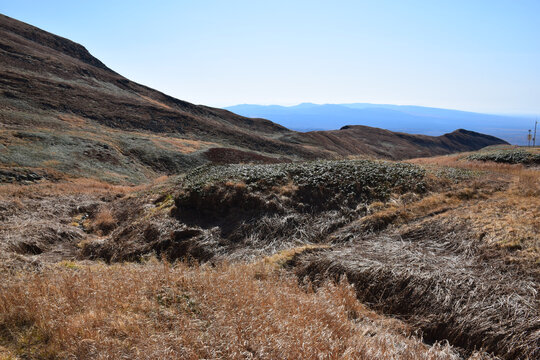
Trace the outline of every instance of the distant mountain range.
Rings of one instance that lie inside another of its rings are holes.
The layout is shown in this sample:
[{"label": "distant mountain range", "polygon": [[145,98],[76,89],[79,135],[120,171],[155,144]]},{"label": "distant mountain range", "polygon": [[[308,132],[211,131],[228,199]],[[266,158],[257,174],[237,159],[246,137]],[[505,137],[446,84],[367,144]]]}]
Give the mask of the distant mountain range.
[{"label": "distant mountain range", "polygon": [[346,125],[362,125],[387,129],[393,131],[430,135],[441,135],[459,128],[463,128],[495,136],[514,144],[522,145],[526,143],[527,130],[532,128],[534,121],[533,117],[504,116],[418,106],[360,103],[342,104],[323,104],[303,103],[295,106],[261,105],[244,104],[226,107],[226,109],[240,115],[255,118],[262,118],[270,120],[291,129],[299,131],[328,130],[339,129]]}]

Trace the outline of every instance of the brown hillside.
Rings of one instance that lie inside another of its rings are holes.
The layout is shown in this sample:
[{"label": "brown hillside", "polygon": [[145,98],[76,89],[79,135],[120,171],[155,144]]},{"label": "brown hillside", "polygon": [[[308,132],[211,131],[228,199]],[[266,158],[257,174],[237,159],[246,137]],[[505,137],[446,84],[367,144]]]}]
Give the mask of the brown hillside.
[{"label": "brown hillside", "polygon": [[292,135],[293,139],[299,138],[315,146],[319,146],[342,156],[353,155],[368,155],[396,160],[401,159],[439,155],[465,151],[472,151],[495,144],[506,144],[506,142],[495,137],[461,129],[441,136],[416,135],[394,132],[387,130],[358,125],[356,126],[345,126],[339,130],[327,131],[316,131]]},{"label": "brown hillside", "polygon": [[[240,136],[255,137],[249,133],[277,133],[287,129],[268,120],[244,118],[224,110],[195,105],[173,98],[124,78],[106,67],[103,63],[89,54],[83,46],[5,16],[0,16],[1,77],[3,97],[24,102],[30,109],[75,114],[107,126],[124,129],[150,130],[157,132],[170,132],[218,135],[236,140],[241,143]],[[252,142],[262,141],[255,138]]]},{"label": "brown hillside", "polygon": [[97,177],[107,181],[140,183],[164,173],[171,174],[211,161],[223,162],[256,160],[269,162],[341,157],[349,155],[366,155],[395,159],[435,155],[480,148],[487,145],[500,144],[502,140],[470,132],[460,131],[440,137],[399,134],[380,129],[356,126],[336,131],[303,133],[294,132],[268,120],[243,117],[225,110],[192,104],[169,96],[124,78],[94,57],[81,45],[0,14],[0,165],[11,168],[18,167],[23,172],[29,169],[46,169],[70,175]]}]

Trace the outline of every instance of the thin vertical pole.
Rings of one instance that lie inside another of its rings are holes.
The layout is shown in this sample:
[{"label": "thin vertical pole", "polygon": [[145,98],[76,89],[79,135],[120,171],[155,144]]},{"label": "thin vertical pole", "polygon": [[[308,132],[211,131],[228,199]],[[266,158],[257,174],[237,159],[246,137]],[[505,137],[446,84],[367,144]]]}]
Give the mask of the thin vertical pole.
[{"label": "thin vertical pole", "polygon": [[534,131],[533,142],[533,147],[535,147],[536,136],[537,126],[538,121],[536,118]]}]

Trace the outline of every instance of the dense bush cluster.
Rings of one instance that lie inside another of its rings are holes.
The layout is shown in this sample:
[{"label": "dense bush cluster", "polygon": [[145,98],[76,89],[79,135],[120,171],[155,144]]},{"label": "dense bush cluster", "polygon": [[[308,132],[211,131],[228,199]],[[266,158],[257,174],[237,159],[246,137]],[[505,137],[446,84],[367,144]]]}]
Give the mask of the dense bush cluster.
[{"label": "dense bush cluster", "polygon": [[455,183],[457,183],[464,180],[468,180],[473,178],[479,174],[477,172],[467,169],[451,167],[440,167],[433,171],[433,173],[437,179],[447,179]]},{"label": "dense bush cluster", "polygon": [[519,164],[524,164],[529,165],[536,164],[540,164],[540,153],[535,154],[531,152],[527,151],[523,149],[501,149],[497,150],[472,154],[466,157],[467,160],[480,161],[491,161],[500,163]]},{"label": "dense bush cluster", "polygon": [[317,207],[332,208],[343,206],[352,206],[360,202],[387,199],[392,192],[402,193],[410,191],[423,192],[425,188],[425,172],[422,168],[410,164],[365,160],[343,160],[339,161],[322,161],[265,165],[250,165],[206,166],[197,168],[185,176],[183,186],[187,193],[194,194],[202,194],[214,187],[231,183],[242,183],[248,192],[267,192],[280,187],[289,186],[294,188],[292,198],[298,202]]},{"label": "dense bush cluster", "polygon": [[[219,165],[199,167],[174,180],[174,188],[167,188],[167,195],[155,199],[152,206],[128,197],[118,202],[115,218],[121,223],[106,242],[94,242],[84,246],[85,256],[104,259],[108,261],[135,260],[146,254],[154,252],[171,260],[190,258],[203,262],[221,257],[246,259],[274,253],[292,246],[321,242],[330,233],[367,211],[367,205],[374,201],[384,201],[394,194],[425,191],[426,178],[424,169],[414,165],[379,161],[352,160],[348,161],[327,161],[257,165]],[[170,197],[170,205],[165,212],[160,211],[163,202]]]}]

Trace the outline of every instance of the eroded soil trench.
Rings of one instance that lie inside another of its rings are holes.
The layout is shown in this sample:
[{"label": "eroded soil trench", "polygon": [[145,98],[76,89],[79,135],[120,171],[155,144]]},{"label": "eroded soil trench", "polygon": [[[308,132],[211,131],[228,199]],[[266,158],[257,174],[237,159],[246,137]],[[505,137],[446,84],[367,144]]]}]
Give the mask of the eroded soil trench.
[{"label": "eroded soil trench", "polygon": [[482,350],[507,359],[529,359],[538,358],[540,323],[538,315],[538,278],[534,271],[528,271],[522,267],[505,263],[500,259],[489,254],[480,241],[468,234],[466,224],[449,219],[435,219],[425,220],[414,229],[404,233],[397,232],[356,238],[349,244],[304,253],[295,257],[290,264],[301,280],[317,282],[327,278],[339,279],[343,275],[354,285],[360,301],[383,313],[403,319],[421,332],[425,341],[430,342],[447,340],[454,346],[464,349],[466,354],[474,350]]}]

